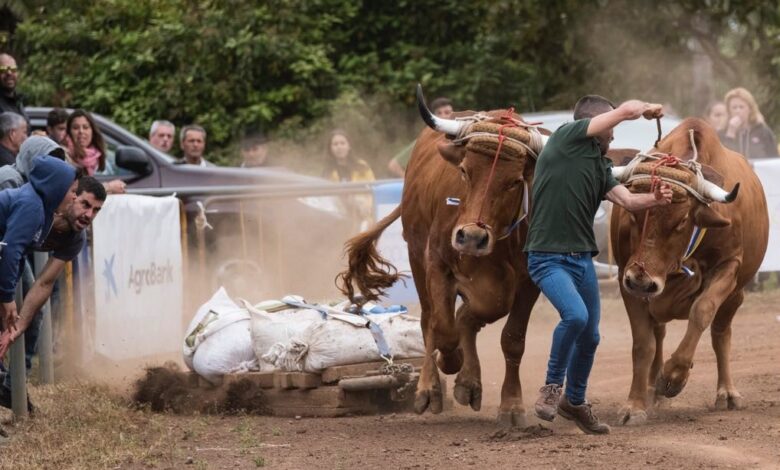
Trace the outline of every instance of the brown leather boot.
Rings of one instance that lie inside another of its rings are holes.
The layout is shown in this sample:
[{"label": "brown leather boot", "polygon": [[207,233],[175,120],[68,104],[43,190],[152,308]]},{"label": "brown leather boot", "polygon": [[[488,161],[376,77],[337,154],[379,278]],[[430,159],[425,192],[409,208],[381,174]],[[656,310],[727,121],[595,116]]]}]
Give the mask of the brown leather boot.
[{"label": "brown leather boot", "polygon": [[610,427],[606,424],[599,422],[598,418],[592,412],[591,404],[586,401],[580,405],[572,405],[569,401],[565,394],[560,400],[558,407],[558,414],[564,418],[569,420],[573,420],[582,431],[588,434],[606,434],[610,433]]},{"label": "brown leather boot", "polygon": [[539,418],[548,421],[554,421],[555,416],[562,390],[561,386],[557,384],[547,384],[540,389],[540,395],[535,404],[535,415]]}]

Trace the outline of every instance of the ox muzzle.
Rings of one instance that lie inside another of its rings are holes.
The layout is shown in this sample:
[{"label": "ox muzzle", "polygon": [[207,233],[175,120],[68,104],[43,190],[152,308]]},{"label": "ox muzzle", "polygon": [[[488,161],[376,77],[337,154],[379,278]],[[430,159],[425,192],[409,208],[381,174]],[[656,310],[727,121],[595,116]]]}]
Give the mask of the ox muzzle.
[{"label": "ox muzzle", "polygon": [[665,285],[665,279],[651,274],[643,267],[639,264],[633,263],[626,268],[622,281],[624,289],[633,296],[647,299],[658,296],[663,292]]},{"label": "ox muzzle", "polygon": [[470,223],[456,226],[453,230],[451,241],[453,248],[460,253],[473,256],[483,256],[491,253],[493,249],[495,241],[495,236],[488,226],[474,223]]}]

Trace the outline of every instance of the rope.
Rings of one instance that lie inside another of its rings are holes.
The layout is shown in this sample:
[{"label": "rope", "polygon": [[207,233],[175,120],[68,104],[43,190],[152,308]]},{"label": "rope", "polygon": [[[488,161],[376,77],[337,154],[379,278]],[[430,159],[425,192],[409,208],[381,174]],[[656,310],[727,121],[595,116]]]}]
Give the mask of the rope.
[{"label": "rope", "polygon": [[[482,202],[477,217],[477,221],[472,224],[484,229],[489,228],[481,218],[487,201],[487,193],[493,181],[498,160],[502,157],[502,150],[505,150],[504,159],[520,159],[528,155],[536,160],[543,147],[542,136],[535,124],[526,123],[513,117],[514,108],[510,108],[497,118],[499,122],[495,122],[495,118],[483,113],[477,113],[473,115],[455,118],[466,123],[460,127],[458,134],[451,141],[457,145],[466,145],[468,150],[486,155],[492,154],[493,160],[487,182],[482,197]],[[527,186],[525,186],[523,199],[517,217],[510,226],[505,234],[497,240],[502,240],[508,237],[511,233],[525,218],[528,212],[527,207]]]},{"label": "rope", "polygon": [[701,170],[701,164],[695,160],[699,155],[694,144],[694,159],[685,161],[672,156],[660,153],[646,154],[640,152],[625,166],[627,175],[624,178],[627,184],[639,180],[647,179],[651,176],[641,173],[635,173],[637,166],[646,161],[656,161],[671,157],[676,160],[676,165],[663,165],[666,166],[677,166],[685,168],[690,171],[695,175],[692,185],[688,185],[681,181],[664,177],[659,177],[659,179],[669,183],[677,185],[683,188],[700,201],[705,204],[710,204],[711,200],[703,195],[703,181],[705,180]]},{"label": "rope", "polygon": [[[518,150],[523,149],[536,160],[543,147],[542,135],[535,124],[530,124],[514,118],[512,114],[504,114],[498,118],[506,124],[491,122],[495,118],[483,113],[478,113],[471,116],[460,117],[455,119],[466,123],[460,127],[458,134],[452,138],[452,142],[457,145],[469,144],[473,140],[483,143],[496,142],[498,131],[503,128],[509,128],[515,130],[504,136],[505,145],[516,147],[518,157],[525,156]],[[473,150],[485,154],[493,149],[469,148]],[[514,109],[510,108],[509,112],[513,113]]]},{"label": "rope", "polygon": [[[656,162],[653,164],[650,177],[651,181],[650,193],[653,193],[661,180],[656,174],[659,167],[664,166],[672,167],[680,164],[680,160],[672,155],[665,155],[664,157],[658,158]],[[645,216],[636,257],[632,264],[636,264],[640,269],[641,273],[645,271],[645,266],[643,258],[643,248],[648,222],[652,213],[650,209],[645,210]]]},{"label": "rope", "polygon": [[504,134],[504,129],[508,127],[517,127],[516,121],[512,117],[512,113],[514,112],[514,108],[510,107],[505,115],[501,116],[500,119],[509,121],[499,127],[498,134],[498,144],[489,175],[483,192],[482,201],[478,215],[476,225],[481,228],[485,229],[486,225],[482,220],[482,213],[487,201],[487,193],[494,177],[496,167],[498,162],[505,137]]}]

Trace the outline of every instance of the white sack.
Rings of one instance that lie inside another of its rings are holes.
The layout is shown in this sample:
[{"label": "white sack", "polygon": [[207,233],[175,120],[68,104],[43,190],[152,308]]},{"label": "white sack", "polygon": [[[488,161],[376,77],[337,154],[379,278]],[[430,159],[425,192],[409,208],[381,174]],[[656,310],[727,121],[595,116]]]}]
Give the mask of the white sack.
[{"label": "white sack", "polygon": [[189,368],[212,383],[219,383],[223,375],[228,373],[257,370],[250,332],[250,316],[247,310],[238,306],[227,294],[224,288],[220,288],[211,299],[201,306],[188,327],[183,346],[184,361]]},{"label": "white sack", "polygon": [[[262,358],[271,363],[277,368],[289,371],[301,371],[317,373],[329,367],[372,361],[381,360],[377,346],[368,328],[359,327],[334,319],[314,321],[297,337],[292,337],[286,344],[278,343]],[[398,359],[423,356],[425,352],[419,319],[403,314],[366,315],[372,321],[379,325],[394,357]]]},{"label": "white sack", "polygon": [[286,310],[271,312],[263,310],[265,302],[251,308],[251,335],[254,351],[260,370],[264,372],[280,368],[274,365],[274,360],[266,358],[272,351],[284,347],[294,338],[299,338],[308,327],[315,322],[323,321],[321,313],[315,310],[291,308]]}]

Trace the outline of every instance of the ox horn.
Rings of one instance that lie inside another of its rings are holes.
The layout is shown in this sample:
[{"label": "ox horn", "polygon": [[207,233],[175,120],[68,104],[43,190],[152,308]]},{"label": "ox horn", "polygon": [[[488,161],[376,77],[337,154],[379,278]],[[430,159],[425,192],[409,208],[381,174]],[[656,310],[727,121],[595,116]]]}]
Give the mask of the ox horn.
[{"label": "ox horn", "polygon": [[613,177],[621,183],[625,182],[625,180],[628,176],[627,166],[619,166],[617,167],[612,167],[611,170]]},{"label": "ox horn", "polygon": [[418,83],[416,93],[418,108],[423,121],[430,127],[435,130],[453,137],[457,136],[465,122],[451,119],[445,119],[435,116],[427,107],[422,90],[422,86]]},{"label": "ox horn", "polygon": [[740,187],[740,183],[737,183],[734,187],[731,192],[728,192],[711,182],[706,180],[704,180],[701,185],[702,194],[706,197],[716,202],[727,203],[733,202],[736,198]]}]

